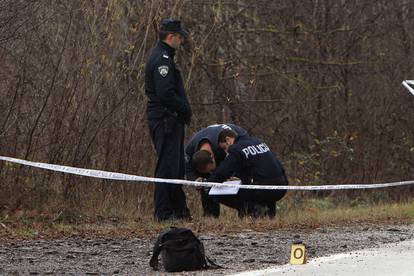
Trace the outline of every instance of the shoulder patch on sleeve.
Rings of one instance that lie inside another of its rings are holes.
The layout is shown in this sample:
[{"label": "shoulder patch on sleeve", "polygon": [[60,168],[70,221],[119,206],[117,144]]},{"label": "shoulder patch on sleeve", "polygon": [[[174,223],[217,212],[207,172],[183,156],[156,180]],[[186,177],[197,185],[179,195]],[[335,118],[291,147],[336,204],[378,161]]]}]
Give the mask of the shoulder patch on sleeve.
[{"label": "shoulder patch on sleeve", "polygon": [[158,69],[159,72],[162,77],[166,77],[168,73],[169,69],[169,67],[165,65],[161,65],[163,66],[159,66]]}]

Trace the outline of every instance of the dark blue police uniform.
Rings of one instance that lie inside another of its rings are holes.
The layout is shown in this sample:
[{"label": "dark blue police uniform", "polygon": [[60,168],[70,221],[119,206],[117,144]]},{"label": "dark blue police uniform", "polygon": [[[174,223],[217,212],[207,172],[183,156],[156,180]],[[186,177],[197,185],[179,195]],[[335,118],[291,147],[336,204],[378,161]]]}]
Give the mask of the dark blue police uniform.
[{"label": "dark blue police uniform", "polygon": [[210,145],[213,151],[215,157],[216,165],[219,165],[224,159],[226,155],[223,149],[219,147],[218,139],[219,135],[224,129],[228,129],[234,131],[239,137],[247,135],[247,131],[243,128],[239,126],[232,124],[215,124],[207,127],[195,133],[187,144],[185,148],[186,158],[186,173],[187,179],[193,180],[200,176],[197,172],[192,166],[192,157],[200,148],[202,142],[207,141]]},{"label": "dark blue police uniform", "polygon": [[[197,132],[193,136],[187,144],[185,149],[186,157],[186,178],[190,180],[194,180],[199,177],[204,177],[204,175],[200,174],[193,168],[192,163],[192,155],[200,149],[201,143],[205,141],[209,143],[212,149],[214,154],[215,160],[217,166],[223,161],[226,155],[223,149],[219,147],[218,139],[219,135],[224,129],[228,129],[234,131],[239,137],[247,135],[247,131],[243,128],[239,126],[232,124],[215,124],[207,127]],[[208,196],[208,192],[201,188],[200,192],[203,211],[205,216],[209,216],[218,217],[220,213],[220,208],[219,203],[214,200]]]},{"label": "dark blue police uniform", "polygon": [[[266,185],[288,185],[288,183],[283,166],[264,142],[254,137],[246,136],[236,138],[235,143],[229,147],[228,155],[207,180],[210,182],[223,182],[234,175],[240,178],[243,184]],[[238,210],[239,216],[243,216],[247,214],[254,214],[258,206],[267,208],[266,214],[272,217],[275,215],[275,202],[279,200],[286,194],[286,190],[254,190],[240,189],[237,195],[213,196],[215,200],[230,207]]]},{"label": "dark blue police uniform", "polygon": [[[155,177],[171,179],[183,179],[185,171],[184,146],[184,134],[185,124],[189,124],[192,112],[186,95],[181,74],[174,62],[175,49],[171,47],[163,41],[159,41],[155,48],[153,49],[145,69],[145,92],[148,98],[147,111],[147,117],[151,136],[158,158],[155,173]],[[154,199],[155,210],[154,215],[156,219],[161,220],[180,218],[189,218],[190,214],[186,204],[186,196],[182,189],[181,185],[159,183],[155,184]],[[179,21],[168,20],[162,22],[161,29],[168,31],[177,31],[182,30]]]}]

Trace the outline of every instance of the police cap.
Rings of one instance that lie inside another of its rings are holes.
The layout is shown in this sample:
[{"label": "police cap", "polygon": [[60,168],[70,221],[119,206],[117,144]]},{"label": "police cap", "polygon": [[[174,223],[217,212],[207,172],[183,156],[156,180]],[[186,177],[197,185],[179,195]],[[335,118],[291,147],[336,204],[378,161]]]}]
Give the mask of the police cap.
[{"label": "police cap", "polygon": [[161,21],[160,30],[161,31],[177,33],[181,34],[184,38],[187,38],[188,36],[188,32],[183,29],[181,23],[181,21],[172,19],[164,19]]}]

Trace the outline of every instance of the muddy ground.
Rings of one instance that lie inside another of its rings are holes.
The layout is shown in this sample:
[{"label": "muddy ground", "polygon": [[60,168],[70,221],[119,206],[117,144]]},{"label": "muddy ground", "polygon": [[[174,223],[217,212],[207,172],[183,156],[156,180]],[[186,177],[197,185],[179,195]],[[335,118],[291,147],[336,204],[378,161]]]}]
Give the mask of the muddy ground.
[{"label": "muddy ground", "polygon": [[[299,237],[307,246],[309,258],[313,258],[343,252],[375,247],[388,243],[414,239],[414,225],[391,225],[359,224],[360,225],[294,230],[276,230],[266,233],[247,231],[240,233],[218,234],[208,234],[198,233],[204,244],[208,255],[216,260],[225,269],[211,270],[188,273],[184,275],[219,275],[248,270],[259,269],[271,266],[286,264],[289,260],[291,242]],[[0,247],[0,274],[79,274],[88,275],[117,274],[150,275],[155,274],[148,265],[155,236],[131,239],[121,238],[90,239],[80,238],[73,238],[54,240],[45,240],[10,242],[1,242]]]}]

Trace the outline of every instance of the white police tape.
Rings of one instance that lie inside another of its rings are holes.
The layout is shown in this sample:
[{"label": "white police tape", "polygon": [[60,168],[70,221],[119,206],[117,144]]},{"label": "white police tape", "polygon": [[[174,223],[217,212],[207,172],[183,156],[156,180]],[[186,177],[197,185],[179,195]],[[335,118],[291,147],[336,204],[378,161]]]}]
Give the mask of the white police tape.
[{"label": "white police tape", "polygon": [[1,156],[0,155],[0,160],[48,170],[66,173],[103,179],[127,181],[152,182],[195,186],[214,187],[212,186],[238,187],[244,189],[287,190],[336,190],[359,189],[368,189],[381,188],[414,184],[414,181],[407,181],[387,183],[377,184],[354,184],[332,185],[304,186],[255,185],[243,185],[209,182],[202,182],[174,179],[167,179],[147,177],[120,173],[97,170],[80,168],[44,163],[27,161],[25,160]]},{"label": "white police tape", "polygon": [[414,95],[414,80],[404,80],[402,83],[402,84],[410,93]]}]

